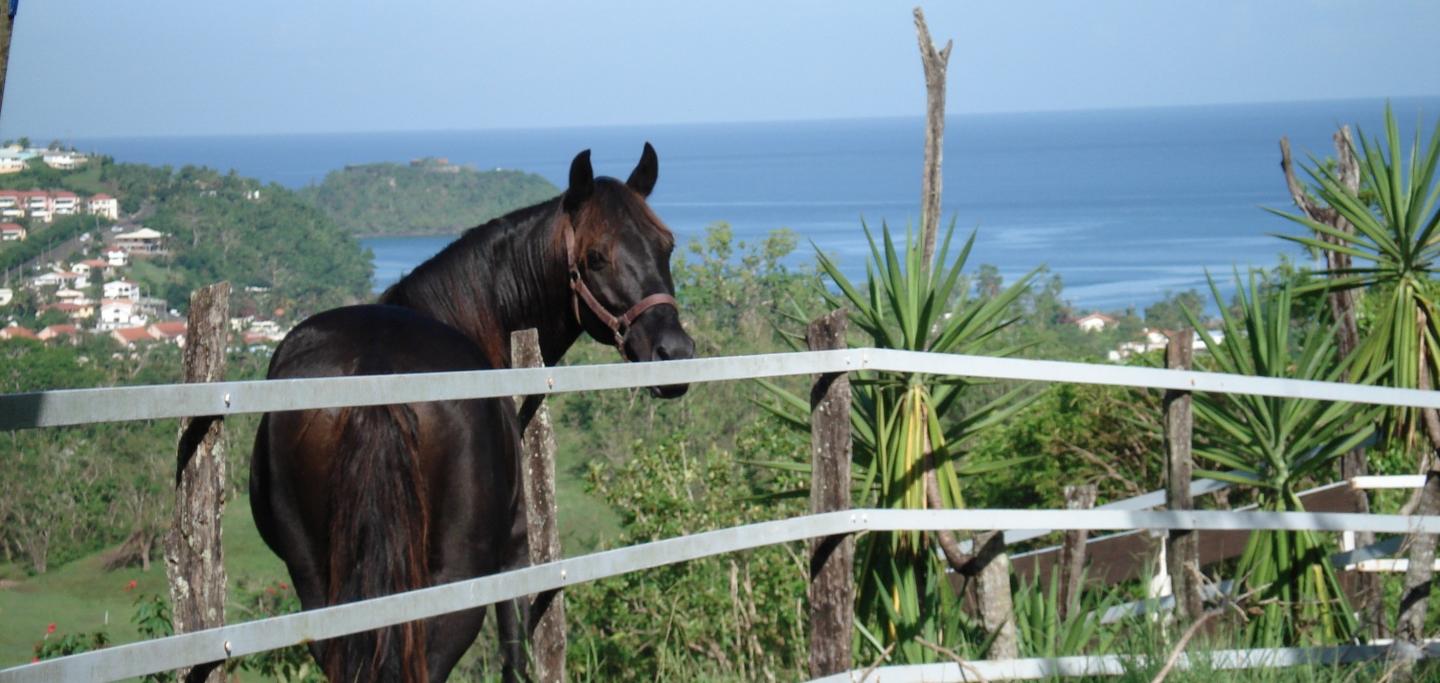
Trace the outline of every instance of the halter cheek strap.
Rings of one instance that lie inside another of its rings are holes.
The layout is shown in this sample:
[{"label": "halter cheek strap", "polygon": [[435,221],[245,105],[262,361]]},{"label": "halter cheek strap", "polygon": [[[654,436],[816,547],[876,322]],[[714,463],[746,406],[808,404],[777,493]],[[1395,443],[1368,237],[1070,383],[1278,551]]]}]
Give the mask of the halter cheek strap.
[{"label": "halter cheek strap", "polygon": [[616,349],[622,351],[625,338],[635,320],[651,308],[660,305],[669,305],[678,309],[678,303],[671,294],[661,293],[651,294],[643,298],[623,314],[617,317],[608,311],[593,294],[582,278],[579,270],[573,226],[567,221],[564,229],[567,257],[568,276],[572,293],[572,308],[577,322],[581,321],[579,305],[582,300],[597,318],[611,330],[614,336]]}]

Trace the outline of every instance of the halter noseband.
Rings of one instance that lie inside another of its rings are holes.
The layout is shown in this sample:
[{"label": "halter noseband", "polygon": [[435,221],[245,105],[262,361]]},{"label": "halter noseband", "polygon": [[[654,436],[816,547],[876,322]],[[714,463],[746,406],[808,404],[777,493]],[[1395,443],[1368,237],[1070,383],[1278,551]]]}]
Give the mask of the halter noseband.
[{"label": "halter noseband", "polygon": [[651,294],[643,298],[622,315],[617,317],[605,309],[587,286],[580,274],[575,244],[574,226],[566,219],[564,229],[564,234],[567,256],[568,278],[572,292],[572,306],[576,321],[583,325],[580,315],[579,303],[583,300],[591,312],[614,333],[616,349],[623,353],[624,340],[635,320],[652,307],[659,305],[669,305],[678,309],[678,303],[672,295],[664,293]]}]

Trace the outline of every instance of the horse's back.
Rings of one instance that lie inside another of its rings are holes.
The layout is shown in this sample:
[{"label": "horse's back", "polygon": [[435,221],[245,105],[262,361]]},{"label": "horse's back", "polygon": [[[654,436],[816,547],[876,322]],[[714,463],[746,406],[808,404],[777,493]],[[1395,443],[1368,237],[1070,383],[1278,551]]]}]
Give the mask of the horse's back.
[{"label": "horse's back", "polygon": [[[496,546],[507,534],[518,505],[515,413],[507,401],[489,399],[416,403],[403,406],[413,442],[429,543],[429,572],[452,579],[498,569],[502,549]],[[322,584],[332,574],[324,556],[337,507],[350,502],[332,499],[337,463],[345,454],[341,439],[355,408],[274,412],[263,417],[252,460],[251,505],[263,538],[295,571],[312,572]],[[266,378],[277,379],[476,370],[491,367],[480,348],[461,333],[419,312],[397,306],[365,305],[334,309],[313,316],[296,327],[276,350]],[[466,561],[445,549],[456,544],[466,545],[482,556]],[[318,605],[323,595],[301,596],[308,609]]]}]

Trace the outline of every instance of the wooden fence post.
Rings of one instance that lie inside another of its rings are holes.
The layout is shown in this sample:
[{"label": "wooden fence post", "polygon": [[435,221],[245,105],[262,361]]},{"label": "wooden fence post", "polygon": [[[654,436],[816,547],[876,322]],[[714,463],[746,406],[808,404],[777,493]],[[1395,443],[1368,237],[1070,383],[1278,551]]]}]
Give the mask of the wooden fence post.
[{"label": "wooden fence post", "polygon": [[[1174,511],[1195,509],[1190,489],[1192,478],[1192,438],[1193,426],[1192,397],[1189,391],[1169,390],[1164,394],[1165,440],[1167,456],[1167,509]],[[1167,539],[1166,568],[1175,602],[1176,614],[1184,618],[1196,618],[1204,611],[1198,583],[1199,551],[1196,533],[1186,530],[1171,530]],[[1193,357],[1193,330],[1184,329],[1171,336],[1166,348],[1166,368],[1191,370]]]},{"label": "wooden fence post", "polygon": [[[1065,533],[1060,562],[1061,572],[1060,596],[1058,610],[1062,620],[1079,607],[1086,556],[1086,543],[1089,533],[1084,530],[1072,530]],[[1087,510],[1094,506],[1098,492],[1095,484],[1065,486],[1063,490],[1066,501],[1066,508],[1072,510]]]},{"label": "wooden fence post", "polygon": [[[171,527],[165,542],[165,561],[170,587],[174,633],[181,634],[224,625],[226,579],[221,540],[226,476],[226,463],[223,440],[223,418],[219,416],[184,417],[180,422],[177,453],[176,500]],[[191,296],[183,356],[183,381],[189,383],[223,380],[227,340],[230,285],[223,281],[195,291]],[[182,681],[224,681],[217,662],[180,672]]]},{"label": "wooden fence post", "polygon": [[[811,630],[809,667],[811,678],[850,671],[852,659],[851,646],[855,592],[853,577],[854,540],[851,536],[843,534],[810,541],[810,577],[809,594]],[[817,513],[851,509],[851,394],[847,373],[829,373],[820,375],[811,390],[811,440],[812,470],[810,512]],[[813,351],[846,348],[847,317],[844,309],[840,309],[814,320],[807,328],[807,346]]]},{"label": "wooden fence post", "polygon": [[[521,461],[530,563],[536,565],[562,559],[555,496],[555,441],[548,409],[542,396],[517,397],[516,405],[522,416],[530,416],[522,424]],[[530,608],[531,645],[535,667],[535,680],[544,682],[563,681],[565,677],[566,631],[563,591],[555,590],[535,595]],[[514,331],[511,336],[512,368],[536,368],[544,365],[536,329]]]}]

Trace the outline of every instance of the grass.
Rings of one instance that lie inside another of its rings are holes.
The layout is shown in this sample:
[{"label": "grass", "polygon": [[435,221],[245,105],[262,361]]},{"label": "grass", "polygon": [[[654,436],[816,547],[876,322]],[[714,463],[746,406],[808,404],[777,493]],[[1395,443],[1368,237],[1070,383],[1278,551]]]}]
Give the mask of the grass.
[{"label": "grass", "polygon": [[[114,644],[137,641],[140,635],[130,621],[135,596],[145,594],[169,595],[163,562],[153,562],[149,573],[130,567],[107,573],[102,566],[103,551],[89,555],[43,574],[23,579],[13,586],[0,592],[0,668],[31,661],[34,643],[42,639],[49,624],[56,623],[57,635],[105,629]],[[253,582],[278,579],[286,576],[284,566],[264,544],[253,524],[247,498],[240,497],[227,503],[223,525],[225,561],[232,596],[240,582]],[[12,580],[24,574],[8,565],[0,573]],[[136,589],[126,591],[130,580],[136,581]]]}]

